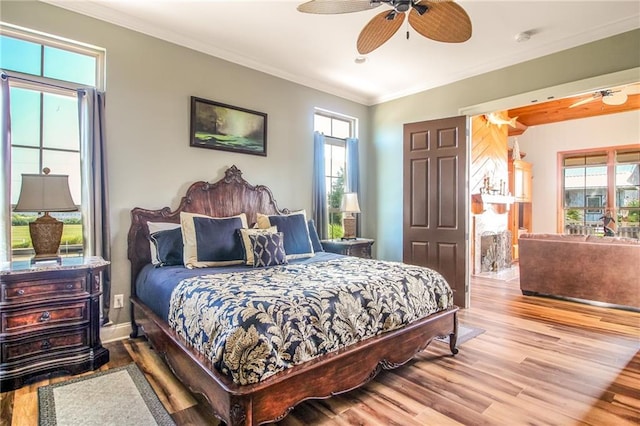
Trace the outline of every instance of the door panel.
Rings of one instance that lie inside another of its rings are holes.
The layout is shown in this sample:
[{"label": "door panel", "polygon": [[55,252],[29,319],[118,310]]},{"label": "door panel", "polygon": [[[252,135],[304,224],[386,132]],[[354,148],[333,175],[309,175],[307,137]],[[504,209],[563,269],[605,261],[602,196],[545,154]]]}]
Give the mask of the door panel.
[{"label": "door panel", "polygon": [[414,227],[426,227],[428,224],[428,200],[426,196],[428,192],[428,181],[429,175],[428,173],[429,163],[428,159],[418,159],[411,162],[412,171],[411,174],[411,181],[412,193],[416,195],[411,201],[411,208],[412,212],[411,217],[411,225]]},{"label": "door panel", "polygon": [[454,302],[461,307],[467,307],[467,260],[466,237],[467,220],[466,179],[467,157],[466,117],[453,117],[445,119],[415,123],[405,124],[404,128],[403,227],[403,260],[407,263],[433,268],[442,274],[454,290]]}]

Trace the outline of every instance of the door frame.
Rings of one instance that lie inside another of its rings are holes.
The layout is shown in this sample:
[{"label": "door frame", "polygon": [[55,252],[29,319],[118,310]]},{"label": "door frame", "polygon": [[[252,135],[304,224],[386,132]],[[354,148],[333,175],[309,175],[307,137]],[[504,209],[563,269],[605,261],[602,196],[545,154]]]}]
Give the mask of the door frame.
[{"label": "door frame", "polygon": [[[640,67],[606,74],[553,86],[533,91],[526,92],[460,108],[458,112],[458,116],[465,116],[467,121],[467,157],[471,159],[471,151],[472,117],[493,112],[511,109],[532,103],[543,102],[584,93],[591,93],[603,87],[624,85],[637,82],[640,71]],[[467,180],[465,187],[467,202],[466,247],[467,253],[465,303],[470,306],[472,288],[471,287],[471,262],[470,225],[472,220],[471,205],[470,183],[469,178],[471,170],[471,162],[467,161]]]}]

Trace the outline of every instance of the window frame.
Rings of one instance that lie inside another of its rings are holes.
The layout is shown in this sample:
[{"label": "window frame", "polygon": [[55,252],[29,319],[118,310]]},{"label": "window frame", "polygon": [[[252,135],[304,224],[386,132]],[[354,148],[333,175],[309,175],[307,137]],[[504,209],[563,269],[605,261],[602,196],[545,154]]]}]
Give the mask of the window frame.
[{"label": "window frame", "polygon": [[[640,152],[640,145],[634,144],[632,145],[625,145],[584,149],[567,151],[561,151],[557,153],[558,187],[558,192],[557,205],[559,206],[557,217],[557,231],[559,234],[572,233],[569,228],[571,224],[565,222],[566,212],[571,209],[578,210],[584,210],[581,224],[575,224],[583,229],[586,234],[592,233],[601,234],[601,225],[591,226],[587,225],[585,216],[589,209],[587,205],[587,198],[594,195],[585,193],[585,202],[583,207],[578,208],[565,206],[565,170],[569,169],[593,167],[606,167],[607,172],[606,201],[603,202],[601,208],[603,215],[607,210],[611,211],[616,222],[619,226],[618,219],[620,210],[627,206],[617,206],[617,189],[616,182],[617,166],[623,164],[630,164],[625,162],[619,163],[616,161],[618,153],[635,152]],[[574,157],[580,157],[585,156],[585,164],[565,166],[565,160]],[[586,158],[599,156],[606,156],[606,162],[591,164],[586,161]]]},{"label": "window frame", "polygon": [[[349,170],[348,171],[346,148],[347,150],[347,138],[356,138],[357,119],[346,115],[316,108],[314,112],[314,131],[319,131],[315,125],[315,118],[318,116],[331,119],[331,134],[323,133],[325,137],[325,146],[328,145],[343,147],[345,149],[343,181],[345,185],[348,180]],[[332,224],[336,223],[331,221],[332,215],[342,215],[338,207],[331,207],[330,200],[333,185],[326,187],[326,208],[328,216],[328,234],[331,239],[342,236],[338,230],[338,235],[333,230]],[[333,136],[333,120],[339,121],[344,123],[348,123],[349,129],[349,136],[345,138]],[[333,182],[339,176],[329,175],[326,174],[326,164],[328,160],[325,154],[325,181]],[[346,186],[342,191],[346,191]]]},{"label": "window frame", "polygon": [[[92,57],[96,60],[95,89],[104,91],[106,83],[105,72],[106,50],[97,46],[31,30],[8,23],[0,21],[0,34],[10,37],[22,40],[79,54]],[[10,75],[32,80],[45,84],[56,85],[64,89],[76,90],[84,87],[88,87],[88,85],[71,82],[42,76],[42,69],[44,60],[41,64],[40,75],[23,73],[9,70],[3,70]]]},{"label": "window frame", "polygon": [[[41,172],[43,167],[48,165],[43,163],[46,154],[53,152],[77,154],[79,163],[72,165],[78,169],[81,188],[88,177],[83,172],[82,161],[83,150],[86,150],[78,132],[78,149],[64,147],[46,146],[45,141],[46,137],[44,125],[47,119],[45,115],[45,99],[48,94],[58,96],[70,97],[78,103],[78,90],[92,88],[99,90],[104,88],[104,78],[105,50],[83,43],[67,40],[62,38],[31,31],[0,21],[0,35],[39,44],[41,59],[39,75],[3,69],[3,73],[9,76],[9,90],[16,88],[38,92],[39,98],[38,109],[39,127],[37,145],[27,145],[10,142],[10,149],[12,153],[17,149],[26,149],[37,151],[38,163],[38,171]],[[95,86],[47,77],[42,75],[45,68],[44,55],[46,46],[94,58],[95,67],[94,72]],[[26,256],[24,248],[14,248],[11,242],[8,254],[12,260]],[[13,200],[17,188],[13,187],[14,178],[5,183]],[[91,232],[85,229],[82,233],[82,246],[79,254],[86,253],[86,232]],[[89,201],[84,199],[82,188],[78,202],[79,211],[83,211],[83,204]],[[86,226],[86,218],[79,214],[82,227]],[[78,255],[76,249],[61,255]],[[9,215],[12,216],[14,204],[11,202]],[[13,223],[9,229],[13,241]],[[83,125],[78,121],[78,127]],[[13,159],[10,166],[13,169]]]}]

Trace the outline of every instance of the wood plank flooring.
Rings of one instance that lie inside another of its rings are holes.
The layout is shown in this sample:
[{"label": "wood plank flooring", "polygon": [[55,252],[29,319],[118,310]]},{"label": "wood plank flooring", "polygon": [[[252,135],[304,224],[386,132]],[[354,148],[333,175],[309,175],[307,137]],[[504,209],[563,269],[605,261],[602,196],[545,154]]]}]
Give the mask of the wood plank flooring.
[{"label": "wood plank flooring", "polygon": [[[576,425],[640,425],[640,314],[545,298],[525,297],[520,294],[517,279],[504,280],[475,276],[472,280],[472,307],[460,312],[461,323],[483,328],[486,332],[460,346],[460,353],[452,358],[446,344],[435,341],[412,361],[399,369],[383,372],[362,388],[324,400],[308,401],[299,405],[279,424],[284,425]],[[209,415],[207,407],[183,387],[142,338],[109,343],[111,361],[101,370],[136,362],[142,369],[168,411],[179,425],[217,425],[217,421]],[[70,377],[61,377],[0,394],[0,425],[37,425],[37,388],[42,385],[66,380]]]}]

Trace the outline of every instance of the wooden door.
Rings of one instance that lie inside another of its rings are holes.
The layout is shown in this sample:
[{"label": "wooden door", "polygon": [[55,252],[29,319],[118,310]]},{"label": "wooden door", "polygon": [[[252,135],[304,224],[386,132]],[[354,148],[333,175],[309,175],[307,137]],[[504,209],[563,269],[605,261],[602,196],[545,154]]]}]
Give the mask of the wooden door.
[{"label": "wooden door", "polygon": [[467,145],[466,117],[454,117],[445,119],[406,124],[404,125],[403,230],[403,259],[406,263],[429,267],[441,273],[450,284],[454,292],[454,303],[461,307],[468,307],[467,240],[466,233],[468,216],[466,191],[468,150]]}]

